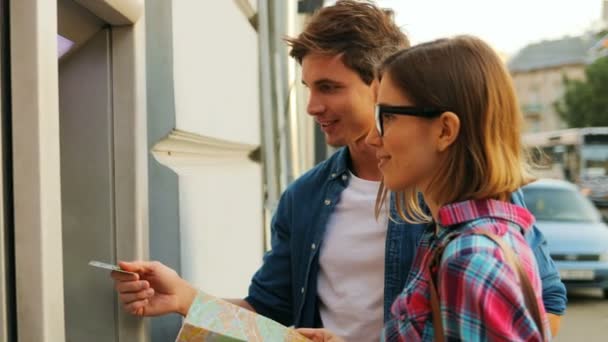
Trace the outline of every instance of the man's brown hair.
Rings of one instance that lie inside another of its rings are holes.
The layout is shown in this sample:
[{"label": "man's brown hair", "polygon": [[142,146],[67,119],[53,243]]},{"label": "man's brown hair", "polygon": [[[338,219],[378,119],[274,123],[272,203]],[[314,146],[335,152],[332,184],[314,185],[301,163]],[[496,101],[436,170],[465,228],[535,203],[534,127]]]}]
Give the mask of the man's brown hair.
[{"label": "man's brown hair", "polygon": [[376,70],[384,59],[400,49],[409,47],[409,42],[406,36],[394,22],[390,14],[368,1],[340,0],[335,5],[322,8],[314,14],[302,33],[294,38],[286,38],[287,43],[291,46],[290,55],[301,64],[304,57],[310,53],[317,53],[331,55],[341,54],[345,65],[355,71],[366,84],[370,84],[376,77]]}]

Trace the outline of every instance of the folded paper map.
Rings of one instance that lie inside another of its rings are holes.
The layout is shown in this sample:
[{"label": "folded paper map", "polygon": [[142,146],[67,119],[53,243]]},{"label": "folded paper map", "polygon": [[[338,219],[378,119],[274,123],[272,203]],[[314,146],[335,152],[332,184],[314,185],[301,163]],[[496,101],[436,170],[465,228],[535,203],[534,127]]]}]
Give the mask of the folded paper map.
[{"label": "folded paper map", "polygon": [[203,342],[266,341],[276,342],[287,341],[304,342],[309,340],[298,333],[293,329],[284,326],[270,319],[215,297],[199,292],[190,309],[184,321],[176,342]]}]

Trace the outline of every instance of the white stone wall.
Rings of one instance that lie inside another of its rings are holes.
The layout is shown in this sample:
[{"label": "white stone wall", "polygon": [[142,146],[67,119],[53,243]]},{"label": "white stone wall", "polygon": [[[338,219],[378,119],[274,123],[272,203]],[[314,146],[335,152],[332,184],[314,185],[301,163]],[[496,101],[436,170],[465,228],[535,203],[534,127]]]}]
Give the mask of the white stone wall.
[{"label": "white stone wall", "polygon": [[[176,129],[236,143],[256,146],[260,144],[260,130],[257,34],[233,1],[174,0],[173,5],[173,43]],[[206,146],[205,149],[217,149],[220,155],[206,154],[183,154],[181,158],[191,158],[187,168],[174,167],[179,176],[179,188],[182,272],[184,277],[211,294],[219,296],[240,297],[246,295],[251,276],[260,265],[263,252],[262,179],[261,166],[248,160],[245,153],[223,156],[221,144],[217,146]]]}]

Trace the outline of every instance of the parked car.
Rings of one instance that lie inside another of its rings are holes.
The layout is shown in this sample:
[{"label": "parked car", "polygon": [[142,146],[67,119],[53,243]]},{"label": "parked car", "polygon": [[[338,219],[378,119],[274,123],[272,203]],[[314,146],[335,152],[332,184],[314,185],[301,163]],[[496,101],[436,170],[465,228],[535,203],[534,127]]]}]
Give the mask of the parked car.
[{"label": "parked car", "polygon": [[546,237],[549,251],[559,271],[563,282],[569,288],[601,288],[605,298],[608,298],[608,227],[605,222],[605,218],[587,197],[581,194],[579,190],[574,184],[560,180],[542,179],[523,187],[525,202],[528,208],[535,216],[538,227]]},{"label": "parked car", "polygon": [[603,176],[587,177],[581,178],[580,185],[582,189],[586,190],[588,196],[593,202],[597,206],[601,208],[608,208],[608,176],[602,175]]}]

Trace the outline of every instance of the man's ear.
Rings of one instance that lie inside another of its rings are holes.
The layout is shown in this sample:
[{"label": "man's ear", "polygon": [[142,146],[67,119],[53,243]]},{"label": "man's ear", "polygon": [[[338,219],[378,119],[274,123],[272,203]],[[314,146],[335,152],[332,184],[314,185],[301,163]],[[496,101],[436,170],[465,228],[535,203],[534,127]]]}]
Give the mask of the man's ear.
[{"label": "man's ear", "polygon": [[437,119],[436,123],[438,127],[436,138],[437,138],[437,147],[439,152],[445,151],[448,147],[452,145],[457,138],[459,134],[460,128],[461,123],[459,117],[454,113],[449,111],[444,113]]}]

